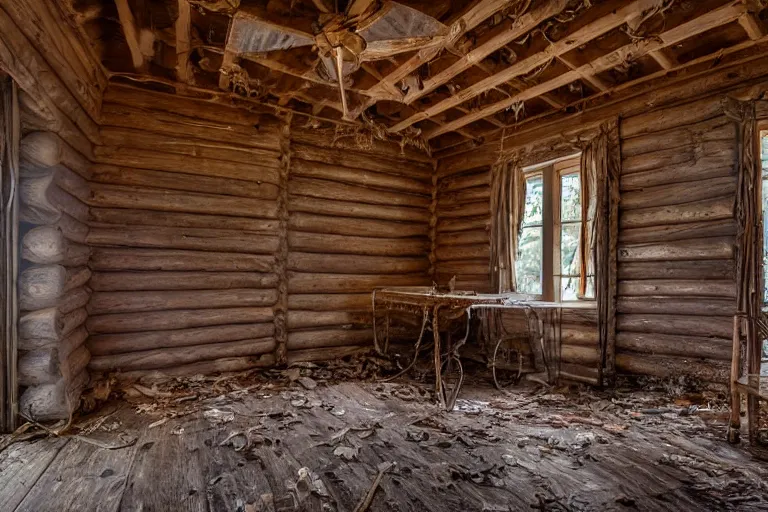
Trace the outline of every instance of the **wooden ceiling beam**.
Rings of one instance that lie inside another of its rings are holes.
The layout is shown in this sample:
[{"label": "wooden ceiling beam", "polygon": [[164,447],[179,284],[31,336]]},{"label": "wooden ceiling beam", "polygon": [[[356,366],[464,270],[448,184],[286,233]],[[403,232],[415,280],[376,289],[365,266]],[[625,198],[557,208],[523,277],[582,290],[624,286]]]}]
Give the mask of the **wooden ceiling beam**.
[{"label": "wooden ceiling beam", "polygon": [[678,66],[680,64],[673,57],[663,50],[656,50],[654,51],[650,51],[649,54],[664,70],[670,70]]},{"label": "wooden ceiling beam", "polygon": [[148,41],[143,41],[142,37],[146,38],[140,32],[127,0],[115,0],[115,4],[117,8],[119,20],[130,52],[134,68],[138,70],[143,70],[146,68],[147,58],[153,56],[153,50],[150,42],[148,49]]},{"label": "wooden ceiling beam", "polygon": [[[470,132],[464,129],[460,129],[455,131],[466,139],[472,141],[476,141],[481,139],[481,137]],[[441,126],[445,123],[432,119],[431,121],[439,126]]]},{"label": "wooden ceiling beam", "polygon": [[536,97],[543,92],[547,92],[577,80],[585,74],[597,74],[610,69],[630,59],[636,59],[653,51],[657,51],[712,29],[737,20],[745,12],[746,7],[742,0],[736,0],[651,38],[631,43],[605,55],[579,68],[537,85],[507,99],[494,103],[432,131],[425,136],[428,140],[481,119],[510,107],[517,103]]},{"label": "wooden ceiling beam", "polygon": [[360,108],[352,112],[351,117],[355,118],[368,108],[375,104],[379,99],[402,100],[402,92],[396,97],[391,97],[389,92],[401,81],[417,70],[421,66],[435,57],[443,49],[454,44],[459,38],[496,13],[511,4],[514,0],[479,0],[468,10],[451,23],[446,36],[442,37],[440,43],[423,49],[400,65],[376,85],[370,88],[366,94],[372,98]]},{"label": "wooden ceiling beam", "polygon": [[[500,138],[504,135],[505,147],[516,147],[544,139],[553,134],[562,134],[564,130],[575,126],[582,127],[594,122],[599,123],[607,119],[648,108],[649,95],[651,92],[654,108],[664,103],[660,95],[671,101],[685,88],[686,94],[691,94],[689,90],[703,87],[711,91],[713,87],[712,74],[716,75],[715,83],[722,81],[729,82],[730,86],[737,86],[740,82],[743,88],[753,90],[744,83],[763,86],[768,68],[764,63],[764,56],[768,48],[768,36],[756,41],[748,40],[683,63],[670,73],[661,70],[621,84],[606,93],[599,94],[570,104],[575,110],[570,113],[547,113],[528,118],[519,124],[501,129],[492,129],[481,134],[485,140],[486,145],[482,150],[493,151],[492,146],[498,147]],[[443,147],[432,155],[438,160],[477,149],[464,142]]]},{"label": "wooden ceiling beam", "polygon": [[[588,73],[584,73],[580,75],[581,79],[585,81],[597,90],[601,92],[609,89],[609,86],[603,81],[594,75]],[[558,57],[558,60],[564,64],[572,71],[579,71],[580,67],[576,65],[569,59],[562,55]]]},{"label": "wooden ceiling beam", "polygon": [[464,102],[490,89],[519,76],[529,73],[539,67],[547,64],[553,59],[585,44],[639,16],[646,11],[659,5],[662,0],[636,0],[629,4],[621,0],[615,0],[611,3],[616,5],[617,9],[606,15],[602,16],[576,31],[549,45],[546,49],[518,62],[494,75],[482,80],[459,92],[455,95],[414,115],[390,128],[390,132],[397,132],[415,123],[426,119]]},{"label": "wooden ceiling beam", "polygon": [[761,38],[766,35],[765,29],[762,23],[753,12],[747,12],[739,18],[738,21],[740,25],[752,40],[756,40]]},{"label": "wooden ceiling beam", "polygon": [[[467,53],[458,61],[436,75],[423,81],[423,89],[415,91],[410,91],[405,97],[404,102],[410,104],[444,84],[484,59],[492,53],[500,49],[511,42],[522,37],[547,19],[560,13],[567,5],[567,0],[554,0],[543,4],[532,11],[523,14],[513,21],[507,20],[498,26],[494,31],[492,36],[478,46]],[[510,80],[505,80],[497,85]]]},{"label": "wooden ceiling beam", "polygon": [[187,0],[178,0],[178,16],[175,26],[177,65],[176,72],[178,80],[183,83],[193,83],[194,79],[191,64],[189,59],[191,48],[191,6]]},{"label": "wooden ceiling beam", "polygon": [[[364,62],[361,66],[365,72],[366,72],[378,81],[384,80],[384,77],[372,64]],[[388,89],[388,93],[392,95],[392,97],[396,97],[400,92],[395,85],[391,85]],[[365,94],[369,91],[362,90],[358,91],[362,94]]]},{"label": "wooden ceiling beam", "polygon": [[[492,116],[489,116],[484,120],[502,129],[506,124]],[[468,114],[472,112],[468,109],[460,106],[455,108],[464,114]]]},{"label": "wooden ceiling beam", "polygon": [[236,63],[237,65],[238,58],[235,52],[225,49],[223,54],[221,67],[219,71],[220,72],[219,79],[219,88],[225,91],[229,90],[230,82],[230,78],[229,74]]}]

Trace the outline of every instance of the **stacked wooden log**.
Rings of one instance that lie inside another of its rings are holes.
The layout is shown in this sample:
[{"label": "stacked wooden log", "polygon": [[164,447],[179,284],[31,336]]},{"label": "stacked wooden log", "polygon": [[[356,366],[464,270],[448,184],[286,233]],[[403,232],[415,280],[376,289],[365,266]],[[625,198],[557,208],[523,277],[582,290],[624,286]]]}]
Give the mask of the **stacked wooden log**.
[{"label": "stacked wooden log", "polygon": [[468,169],[454,166],[438,166],[437,199],[437,228],[435,256],[436,262],[436,281],[444,285],[456,275],[455,288],[461,290],[474,290],[480,292],[491,292],[489,269],[490,245],[489,237],[490,221],[490,170],[488,166]]},{"label": "stacked wooden log", "polygon": [[413,155],[403,159],[398,148],[379,143],[364,151],[342,138],[330,149],[329,139],[310,132],[296,130],[292,135],[289,193],[289,216],[287,275],[289,296],[287,353],[288,361],[317,359],[347,354],[371,345],[371,293],[376,287],[429,285],[429,228],[432,181],[432,166],[426,156]]},{"label": "stacked wooden log", "polygon": [[[489,233],[490,225],[490,165],[476,166],[489,158],[487,154],[470,154],[451,157],[441,161],[438,166],[437,198],[436,275],[437,282],[444,285],[455,276],[455,289],[491,292],[489,269],[490,247]],[[564,310],[559,323],[562,333],[558,347],[554,354],[556,360],[551,362],[563,378],[596,384],[600,359],[596,312],[590,309]],[[503,311],[502,320],[507,333],[526,343],[528,338],[527,320],[523,311],[517,308]],[[532,151],[534,158],[547,159],[547,146],[540,151]]]},{"label": "stacked wooden log", "polygon": [[[559,311],[539,309],[534,319],[542,321],[537,329],[543,329],[544,341],[536,340],[533,348],[538,352],[543,345],[545,351],[543,356],[531,356],[534,362],[538,359],[543,368],[534,368],[541,373],[548,366],[550,371],[566,380],[589,383],[595,385],[600,385],[598,370],[601,364],[600,349],[597,328],[597,310],[590,307],[574,307],[570,308],[566,307]],[[528,327],[528,317],[523,309],[508,309],[503,311],[501,319],[505,331],[512,339],[516,339],[530,353],[530,331]]]},{"label": "stacked wooden log", "polygon": [[129,378],[153,371],[176,375],[243,369],[282,362],[333,358],[371,344],[370,311],[372,289],[378,286],[428,284],[428,226],[432,168],[426,156],[400,156],[399,148],[375,143],[368,152],[342,147],[332,148],[329,134],[291,128],[289,121],[210,103],[114,85],[106,93],[103,106],[102,145],[94,149],[87,244],[94,250],[90,260],[92,296],[88,306],[92,371],[120,371]]},{"label": "stacked wooden log", "polygon": [[617,368],[621,371],[662,376],[687,375],[725,383],[731,354],[730,341],[736,294],[735,263],[736,224],[734,218],[734,200],[737,184],[737,135],[734,123],[724,115],[719,98],[709,98],[696,102],[651,112],[626,119],[621,125],[622,157],[618,278]]},{"label": "stacked wooden log", "polygon": [[88,244],[93,250],[91,261],[93,294],[88,305],[88,345],[93,355],[89,368],[97,372],[120,371],[124,373],[166,370],[177,374],[235,370],[274,363],[274,305],[277,300],[277,277],[273,270],[279,239],[276,201],[279,190],[279,124],[272,118],[262,118],[244,111],[112,85],[104,98],[101,133],[104,144],[95,148],[96,165],[92,166]]},{"label": "stacked wooden log", "polygon": [[18,374],[19,385],[26,388],[20,399],[20,409],[23,414],[41,420],[66,418],[77,407],[80,393],[89,379],[86,368],[91,355],[85,345],[87,334],[85,327],[86,313],[85,307],[91,293],[86,285],[91,275],[88,265],[90,250],[86,244],[87,231],[87,207],[83,201],[87,199],[90,162],[55,134],[48,132],[32,132],[23,137],[20,157],[21,169],[19,186],[23,265],[18,284],[20,309]]}]

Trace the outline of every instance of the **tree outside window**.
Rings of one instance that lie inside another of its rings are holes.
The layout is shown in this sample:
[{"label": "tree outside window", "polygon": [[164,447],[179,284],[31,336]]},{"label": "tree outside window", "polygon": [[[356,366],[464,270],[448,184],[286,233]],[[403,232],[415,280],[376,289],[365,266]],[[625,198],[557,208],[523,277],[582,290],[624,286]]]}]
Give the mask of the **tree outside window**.
[{"label": "tree outside window", "polygon": [[[518,292],[536,296],[543,300],[568,301],[578,300],[580,278],[580,259],[579,248],[582,218],[581,202],[580,155],[528,169],[525,174],[526,191],[524,212],[515,264]],[[588,285],[588,297],[590,289],[593,278]]]}]

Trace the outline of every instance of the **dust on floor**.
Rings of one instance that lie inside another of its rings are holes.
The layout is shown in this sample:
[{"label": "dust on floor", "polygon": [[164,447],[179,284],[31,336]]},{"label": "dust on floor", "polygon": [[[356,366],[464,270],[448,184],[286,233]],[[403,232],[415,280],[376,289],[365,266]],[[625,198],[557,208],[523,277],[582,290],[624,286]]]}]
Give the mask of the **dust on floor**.
[{"label": "dust on floor", "polygon": [[454,412],[443,412],[434,403],[426,385],[408,380],[396,383],[335,381],[344,371],[293,368],[282,372],[282,380],[265,379],[252,383],[228,379],[191,381],[160,387],[133,387],[133,397],[107,404],[97,414],[81,419],[68,435],[11,443],[0,455],[0,502],[5,510],[34,511],[282,511],[293,510],[346,511],[506,511],[529,510],[564,511],[609,510],[768,510],[768,468],[756,453],[724,443],[725,410],[715,395],[700,394],[672,397],[665,390],[596,392],[583,388],[538,391],[524,388],[501,392],[478,380],[464,386]]}]

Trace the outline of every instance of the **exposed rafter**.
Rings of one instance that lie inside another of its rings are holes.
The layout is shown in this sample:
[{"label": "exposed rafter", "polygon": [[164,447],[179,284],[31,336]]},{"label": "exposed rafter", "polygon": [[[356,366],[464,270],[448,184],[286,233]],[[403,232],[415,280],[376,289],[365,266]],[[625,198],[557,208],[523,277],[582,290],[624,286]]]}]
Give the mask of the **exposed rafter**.
[{"label": "exposed rafter", "polygon": [[502,9],[513,3],[513,0],[479,0],[467,11],[457,19],[451,23],[448,34],[433,46],[423,49],[399,66],[376,85],[370,88],[367,94],[372,98],[360,108],[352,112],[352,117],[355,118],[372,105],[380,98],[395,100],[402,100],[402,97],[391,97],[392,88],[420,67],[434,58],[443,49],[454,44],[459,38]]},{"label": "exposed rafter", "polygon": [[[644,12],[658,5],[661,0],[637,0],[629,4],[617,0],[612,3],[625,6],[595,20],[571,34],[550,45],[544,50],[518,62],[494,75],[478,82],[460,91],[456,95],[426,109],[397,124],[390,128],[390,132],[398,132],[413,124],[443,112],[510,80],[528,73],[575,48],[585,44],[639,16]],[[516,103],[512,101],[509,105]]]},{"label": "exposed rafter", "polygon": [[175,26],[176,43],[177,65],[176,71],[178,80],[183,83],[192,83],[193,79],[192,71],[189,60],[191,45],[191,6],[187,0],[178,0],[178,9],[179,13]]},{"label": "exposed rafter", "polygon": [[496,51],[513,41],[523,36],[547,19],[560,13],[567,4],[567,0],[553,0],[542,5],[529,12],[523,14],[513,21],[507,20],[494,29],[490,36],[470,51],[460,60],[434,76],[423,81],[423,87],[419,90],[409,91],[404,100],[405,103],[409,104],[429,93],[457,76]]},{"label": "exposed rafter", "polygon": [[[501,137],[515,145],[521,140],[536,140],[538,134],[545,132],[561,134],[559,126],[578,124],[582,126],[586,123],[608,118],[622,111],[622,105],[646,94],[649,90],[662,89],[683,82],[695,80],[708,75],[715,66],[712,61],[717,61],[717,67],[726,70],[733,70],[742,66],[748,66],[749,71],[759,66],[757,64],[768,49],[768,36],[758,40],[748,40],[697,58],[679,65],[670,73],[663,70],[639,77],[614,87],[608,91],[580,100],[569,105],[575,108],[573,112],[547,112],[526,119],[517,125],[491,129],[480,133],[488,144],[497,144]],[[465,141],[461,141],[441,148],[433,154],[439,159],[460,154],[477,146]]]},{"label": "exposed rafter", "polygon": [[153,47],[154,39],[153,33],[148,30],[139,30],[134,17],[127,0],[115,0],[115,4],[117,8],[119,20],[122,27],[125,38],[130,51],[133,64],[135,69],[142,70],[146,67],[147,59],[152,57],[154,53]]},{"label": "exposed rafter", "polygon": [[652,38],[630,43],[579,68],[537,85],[507,99],[491,104],[436,129],[427,134],[427,138],[431,139],[508,108],[520,102],[536,97],[542,93],[550,91],[579,79],[586,74],[594,75],[612,68],[629,59],[636,59],[653,51],[657,51],[722,25],[738,20],[747,8],[742,1],[737,0],[664,32]]},{"label": "exposed rafter", "polygon": [[678,64],[675,59],[663,50],[657,50],[655,51],[650,51],[649,54],[663,69],[668,70],[675,68]]},{"label": "exposed rafter", "polygon": [[[588,83],[598,91],[604,91],[608,89],[608,85],[592,73],[586,73],[580,76],[584,81]],[[575,64],[569,59],[563,56],[559,56],[558,60],[564,64],[573,71],[580,71],[580,67]]]},{"label": "exposed rafter", "polygon": [[755,40],[759,39],[766,35],[765,29],[762,23],[756,15],[755,16],[756,8],[752,5],[750,5],[755,11],[746,12],[739,18],[738,22],[750,38],[750,39]]},{"label": "exposed rafter", "polygon": [[[160,79],[180,95],[223,89],[225,95],[246,95],[285,111],[291,110],[326,120],[364,124],[353,120],[369,107],[377,106],[370,120],[387,122],[393,134],[411,126],[437,150],[495,140],[499,133],[592,106],[611,103],[628,85],[648,80],[648,87],[666,75],[671,78],[688,69],[692,56],[725,55],[740,48],[762,48],[768,38],[764,0],[704,0],[698,2],[659,0],[606,0],[587,2],[575,0],[438,0],[399,1],[440,22],[441,28],[411,54],[358,60],[360,69],[347,65],[343,87],[347,110],[340,99],[336,65],[328,77],[318,66],[328,67],[311,43],[318,31],[317,21],[338,10],[333,0],[289,0],[251,1],[227,0],[228,10],[211,9],[214,3],[195,0],[156,0],[151,6],[144,0],[94,0],[102,7],[67,1],[73,22],[88,22],[90,33],[114,29],[118,20],[125,38],[101,38],[92,45],[113,77],[119,75]],[[263,25],[309,34],[307,44],[264,51],[232,43],[232,16],[251,16]],[[174,27],[157,14],[158,1],[177,14]],[[525,116],[512,118],[506,111],[524,106]],[[356,0],[355,7],[373,6],[372,0]],[[679,38],[670,38],[677,30],[689,30]],[[711,28],[724,28],[707,32],[706,37],[693,37]],[[117,17],[108,6],[112,2],[117,8]],[[637,62],[627,74],[625,66]]]}]

